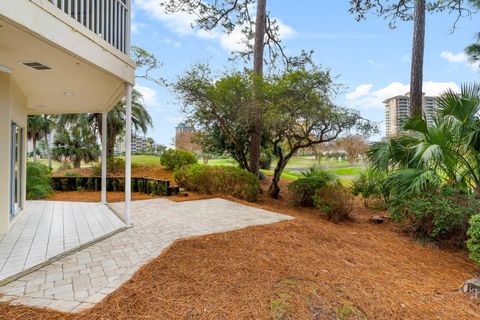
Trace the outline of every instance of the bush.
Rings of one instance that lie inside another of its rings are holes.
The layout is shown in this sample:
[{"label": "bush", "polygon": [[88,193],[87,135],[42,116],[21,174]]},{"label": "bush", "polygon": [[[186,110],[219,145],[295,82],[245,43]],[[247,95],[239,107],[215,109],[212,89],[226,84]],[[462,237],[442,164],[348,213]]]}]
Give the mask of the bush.
[{"label": "bush", "polygon": [[470,220],[470,226],[467,234],[469,238],[467,242],[467,246],[470,252],[470,258],[477,263],[480,264],[480,214],[475,214],[477,215],[472,216]]},{"label": "bush", "polygon": [[350,190],[346,189],[338,183],[334,183],[336,184],[327,185],[317,190],[315,196],[313,197],[315,206],[316,207],[325,213],[328,219],[336,223],[345,220],[349,218],[353,207],[353,197]]},{"label": "bush", "polygon": [[[107,172],[109,173],[119,171],[124,171],[125,167],[125,160],[122,158],[115,157],[111,158],[107,158]],[[93,175],[96,176],[101,176],[101,174],[102,166],[101,161],[96,164],[92,166],[93,170]]]},{"label": "bush", "polygon": [[270,170],[273,157],[272,152],[268,150],[265,150],[261,152],[259,166],[260,164],[260,169],[269,170]]},{"label": "bush", "polygon": [[392,196],[389,203],[389,209],[392,219],[403,223],[407,230],[412,232],[423,238],[435,241],[449,241],[458,246],[463,246],[467,236],[468,222],[471,216],[475,215],[480,208],[480,202],[478,198],[450,188],[446,188],[441,191],[436,193],[427,193],[419,195],[411,195],[405,194]]},{"label": "bush", "polygon": [[303,177],[289,184],[288,187],[292,195],[292,200],[293,204],[297,206],[310,207],[314,207],[314,202],[313,197],[315,196],[316,190],[336,181],[335,175],[327,171],[321,167],[311,167],[306,173],[302,173]]},{"label": "bush", "polygon": [[365,171],[361,172],[358,178],[353,179],[352,184],[352,194],[356,196],[361,195],[364,201],[364,205],[368,207],[368,201],[373,198],[387,203],[389,192],[388,188],[385,182],[386,176],[384,172],[370,168]]},{"label": "bush", "polygon": [[174,175],[175,182],[181,187],[191,191],[202,193],[211,194],[220,193],[227,194],[249,201],[256,201],[260,192],[260,186],[258,178],[253,174],[241,168],[229,166],[213,166],[197,164],[184,166],[175,170]]},{"label": "bush", "polygon": [[26,167],[26,196],[27,200],[32,200],[44,198],[49,195],[53,191],[50,185],[51,177],[51,168],[37,162],[27,162]]},{"label": "bush", "polygon": [[179,150],[169,149],[163,153],[160,158],[160,163],[169,170],[173,170],[181,167],[187,165],[196,164],[198,161],[197,157],[191,152],[184,150]]}]

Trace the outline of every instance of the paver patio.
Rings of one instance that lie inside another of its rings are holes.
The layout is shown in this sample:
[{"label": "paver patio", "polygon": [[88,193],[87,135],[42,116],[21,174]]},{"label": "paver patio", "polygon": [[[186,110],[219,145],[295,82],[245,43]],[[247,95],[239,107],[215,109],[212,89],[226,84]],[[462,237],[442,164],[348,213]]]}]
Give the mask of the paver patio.
[{"label": "paver patio", "polygon": [[[76,312],[93,305],[118,288],[134,274],[140,267],[156,257],[176,239],[233,230],[250,226],[273,223],[292,219],[291,217],[221,199],[213,199],[183,202],[178,203],[165,199],[154,199],[132,202],[132,215],[133,227],[29,274],[0,288],[0,301],[12,300],[12,303],[24,304],[32,306],[47,307],[59,310]],[[124,203],[115,203],[110,206],[118,212],[123,212]]]}]

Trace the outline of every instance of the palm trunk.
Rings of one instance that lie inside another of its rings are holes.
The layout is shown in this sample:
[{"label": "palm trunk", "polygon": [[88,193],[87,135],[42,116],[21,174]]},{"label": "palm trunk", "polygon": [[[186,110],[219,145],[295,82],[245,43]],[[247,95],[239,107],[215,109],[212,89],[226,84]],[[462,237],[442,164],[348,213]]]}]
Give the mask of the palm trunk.
[{"label": "palm trunk", "polygon": [[[266,21],[266,0],[257,0],[257,7],[255,31],[254,50],[254,72],[258,78],[254,81],[261,81],[263,78],[263,66],[264,44]],[[260,100],[256,98],[259,96],[258,84],[255,84],[256,89],[254,93],[256,102],[252,107],[255,109],[251,111],[252,121],[252,132],[250,138],[250,171],[258,176],[259,172],[259,167],[261,148],[261,132],[262,125],[261,112],[257,109],[261,108]]]},{"label": "palm trunk", "polygon": [[426,0],[415,0],[414,7],[414,27],[412,49],[411,77],[410,86],[410,99],[411,117],[422,117],[423,88],[423,72],[424,50],[425,28],[425,22]]},{"label": "palm trunk", "polygon": [[52,167],[50,151],[49,143],[48,138],[48,133],[46,132],[44,132],[44,137],[46,152],[47,153],[48,165],[50,168]]},{"label": "palm trunk", "polygon": [[37,140],[34,138],[32,138],[33,150],[33,162],[36,162],[37,151],[36,144]]}]

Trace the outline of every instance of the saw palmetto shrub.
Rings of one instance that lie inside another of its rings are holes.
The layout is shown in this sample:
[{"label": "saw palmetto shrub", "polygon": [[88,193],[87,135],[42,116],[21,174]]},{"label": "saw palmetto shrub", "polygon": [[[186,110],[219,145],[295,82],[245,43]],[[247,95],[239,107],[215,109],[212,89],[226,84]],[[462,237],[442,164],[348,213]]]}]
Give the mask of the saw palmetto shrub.
[{"label": "saw palmetto shrub", "polygon": [[51,180],[51,168],[47,166],[37,162],[27,162],[26,167],[26,196],[27,200],[31,200],[40,199],[47,197],[52,191],[50,184]]},{"label": "saw palmetto shrub", "polygon": [[422,238],[437,241],[443,241],[450,242],[455,245],[463,247],[467,238],[467,233],[470,218],[479,212],[480,208],[480,200],[478,197],[453,188],[445,188],[440,191],[420,194],[397,194],[390,199],[389,204],[389,211],[393,220],[400,222],[404,226],[406,230],[411,232]]},{"label": "saw palmetto shrub", "polygon": [[174,172],[174,178],[178,186],[191,191],[208,194],[214,194],[218,193],[231,195],[249,201],[257,201],[260,193],[260,186],[258,178],[253,174],[241,168],[230,166],[212,166],[200,164],[194,164],[178,168]]},{"label": "saw palmetto shrub", "polygon": [[302,173],[303,177],[296,180],[288,185],[288,189],[290,190],[292,201],[295,206],[308,207],[314,207],[314,202],[313,198],[315,194],[318,189],[323,187],[336,181],[335,175],[329,172],[325,169],[321,167],[312,167],[306,173]]},{"label": "saw palmetto shrub", "polygon": [[353,207],[353,197],[351,191],[343,186],[339,183],[334,183],[329,185],[326,185],[316,190],[316,192],[313,198],[315,207],[321,210],[326,215],[327,219],[336,223],[345,220],[349,220]]}]

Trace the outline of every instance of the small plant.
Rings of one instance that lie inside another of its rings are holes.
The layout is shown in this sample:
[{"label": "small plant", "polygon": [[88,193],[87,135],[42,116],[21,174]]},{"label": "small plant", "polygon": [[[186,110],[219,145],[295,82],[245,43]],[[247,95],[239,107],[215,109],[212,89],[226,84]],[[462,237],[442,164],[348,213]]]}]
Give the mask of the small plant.
[{"label": "small plant", "polygon": [[272,161],[273,159],[273,155],[271,151],[269,150],[264,150],[261,152],[260,159],[260,169],[269,170],[270,170]]},{"label": "small plant", "polygon": [[77,177],[81,176],[77,173],[73,171],[68,171],[64,173],[64,176],[67,177]]},{"label": "small plant", "polygon": [[196,164],[184,166],[174,171],[174,177],[175,181],[179,186],[191,191],[202,193],[211,194],[219,193],[228,194],[249,201],[256,201],[260,192],[260,187],[258,178],[251,173],[241,168],[229,166],[213,166]]},{"label": "small plant", "polygon": [[369,200],[380,200],[385,203],[386,203],[388,199],[389,191],[386,183],[385,182],[386,175],[383,171],[372,169],[374,168],[369,168],[365,171],[361,172],[358,178],[353,179],[352,184],[352,194],[356,196],[360,195],[362,198],[366,207],[369,205]]},{"label": "small plant", "polygon": [[51,168],[37,162],[27,162],[26,167],[26,196],[27,200],[32,200],[45,198],[47,196],[53,191],[50,185],[51,175]]},{"label": "small plant", "polygon": [[293,204],[297,206],[308,207],[314,207],[314,202],[313,198],[317,190],[323,187],[336,181],[335,175],[327,171],[321,167],[312,167],[306,172],[301,174],[304,176],[288,185],[288,187],[292,194],[292,198]]},{"label": "small plant", "polygon": [[191,152],[184,150],[180,150],[169,149],[163,153],[160,158],[160,163],[169,170],[174,170],[186,165],[196,164],[198,161],[197,157]]},{"label": "small plant", "polygon": [[480,214],[475,214],[477,215],[472,216],[469,223],[470,225],[467,235],[468,235],[467,247],[469,250],[471,259],[478,264],[480,264]]},{"label": "small plant", "polygon": [[350,191],[342,186],[338,183],[335,184],[327,185],[317,190],[316,194],[313,198],[315,206],[316,207],[326,214],[327,218],[332,221],[336,223],[345,220],[349,218],[353,207],[353,197]]},{"label": "small plant", "polygon": [[59,167],[59,170],[68,170],[72,169],[72,164],[71,166],[70,162],[63,160],[65,161],[62,161]]},{"label": "small plant", "polygon": [[[125,166],[125,160],[122,158],[114,157],[112,158],[108,158],[107,161],[107,172],[110,173],[124,170]],[[98,164],[92,165],[93,173],[93,175],[98,176],[100,176],[102,172],[102,166],[101,162],[96,163]]]}]

